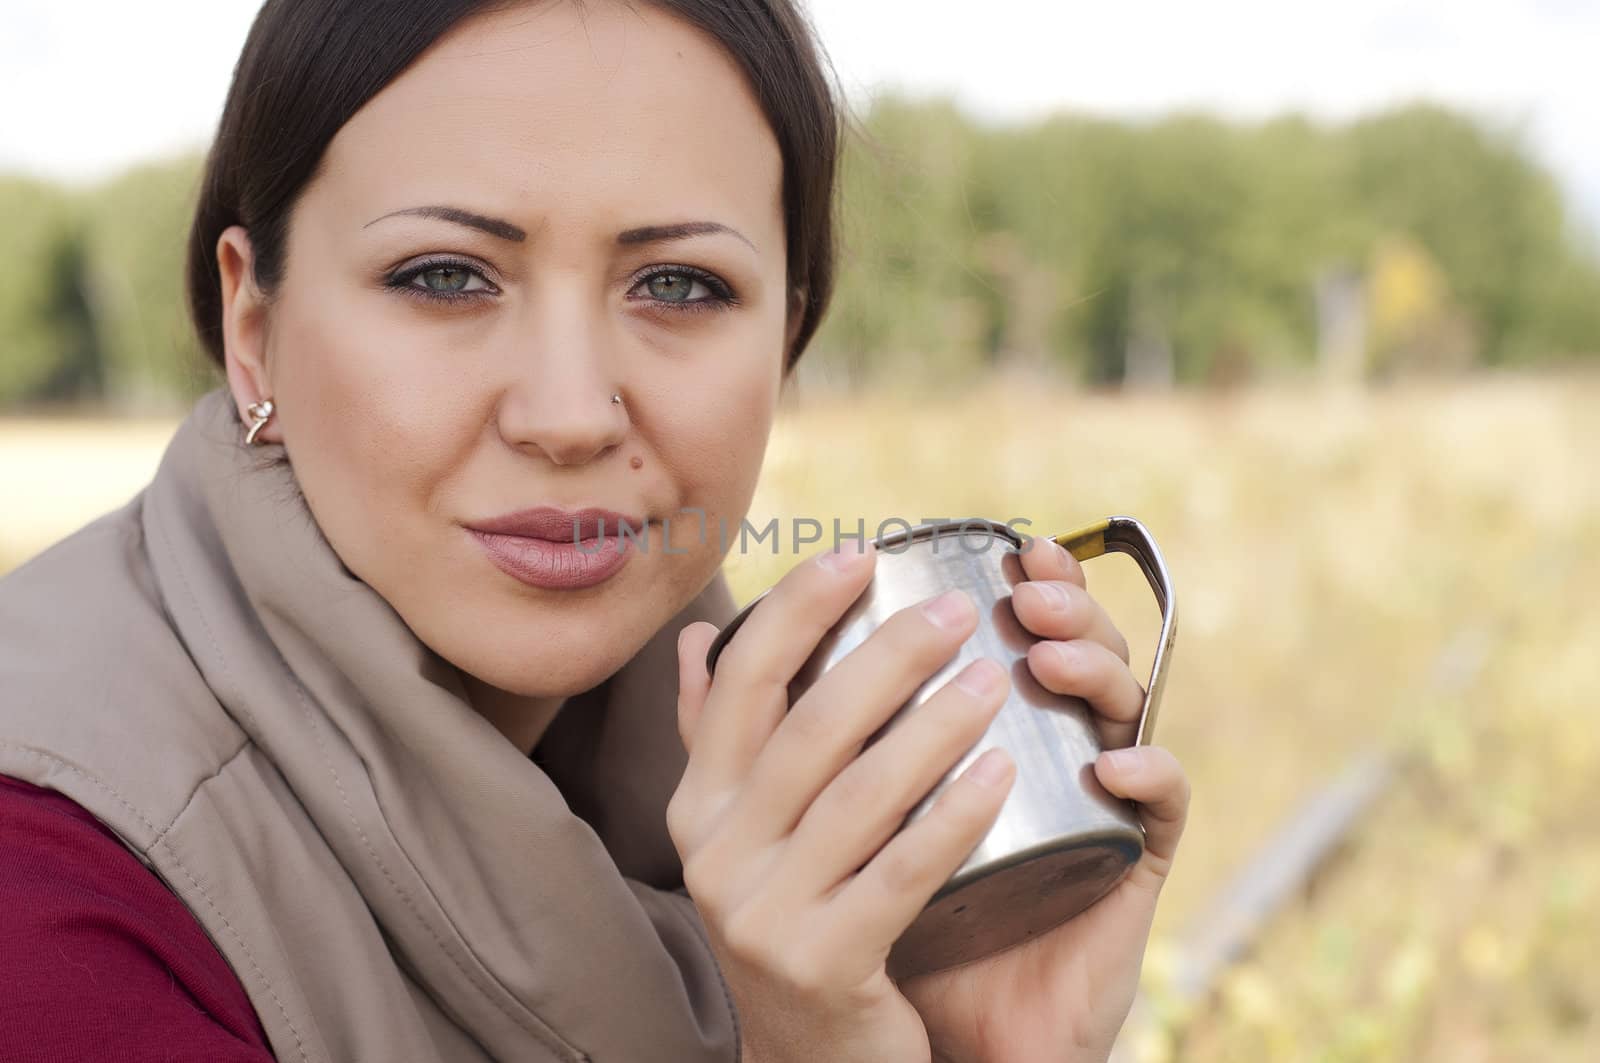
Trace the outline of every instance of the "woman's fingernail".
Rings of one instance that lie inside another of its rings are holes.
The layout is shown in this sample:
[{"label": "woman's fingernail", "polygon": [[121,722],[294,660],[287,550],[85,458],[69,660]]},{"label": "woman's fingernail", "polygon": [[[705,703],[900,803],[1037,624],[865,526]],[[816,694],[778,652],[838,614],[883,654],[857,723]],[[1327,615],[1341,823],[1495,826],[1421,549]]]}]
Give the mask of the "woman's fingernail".
[{"label": "woman's fingernail", "polygon": [[1002,749],[992,748],[978,758],[968,770],[967,775],[976,783],[985,787],[995,787],[1005,779],[1010,769],[1009,759]]},{"label": "woman's fingernail", "polygon": [[986,658],[971,663],[957,675],[955,682],[958,687],[975,696],[984,696],[992,692],[997,688],[1000,678],[1000,667]]},{"label": "woman's fingernail", "polygon": [[952,629],[961,626],[969,616],[973,608],[967,595],[960,588],[947,591],[922,605],[923,613],[941,628]]},{"label": "woman's fingernail", "polygon": [[1076,668],[1083,659],[1081,652],[1077,647],[1067,642],[1051,641],[1046,644],[1057,658],[1060,665],[1070,671]]},{"label": "woman's fingernail", "polygon": [[1066,611],[1070,604],[1070,599],[1067,593],[1059,583],[1048,581],[1034,581],[1027,584],[1035,591],[1046,608],[1056,612]]},{"label": "woman's fingernail", "polygon": [[851,545],[840,542],[835,549],[824,551],[819,558],[820,564],[836,572],[848,572],[861,561],[865,554],[865,546],[861,544]]},{"label": "woman's fingernail", "polygon": [[1132,772],[1140,766],[1142,758],[1136,749],[1129,747],[1106,751],[1106,755],[1111,765],[1119,774]]}]

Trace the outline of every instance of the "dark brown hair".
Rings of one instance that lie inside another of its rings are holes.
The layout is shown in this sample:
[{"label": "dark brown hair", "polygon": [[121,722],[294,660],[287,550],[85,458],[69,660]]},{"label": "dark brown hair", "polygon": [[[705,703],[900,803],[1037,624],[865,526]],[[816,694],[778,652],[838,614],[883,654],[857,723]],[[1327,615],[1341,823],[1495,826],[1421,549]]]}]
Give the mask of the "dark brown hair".
[{"label": "dark brown hair", "polygon": [[[256,17],[239,58],[205,168],[187,250],[186,277],[189,311],[202,346],[219,366],[223,364],[222,307],[216,248],[221,232],[235,223],[249,229],[254,255],[254,281],[269,299],[281,281],[289,218],[300,193],[316,175],[326,148],[339,129],[366,103],[448,31],[471,14],[519,6],[507,0],[393,0],[351,3],[334,0],[266,0]],[[785,359],[785,372],[791,369],[812,338],[831,298],[835,275],[834,193],[843,123],[842,108],[824,64],[825,55],[796,0],[644,0],[694,25],[718,41],[743,69],[781,148],[789,291],[803,315]]]}]

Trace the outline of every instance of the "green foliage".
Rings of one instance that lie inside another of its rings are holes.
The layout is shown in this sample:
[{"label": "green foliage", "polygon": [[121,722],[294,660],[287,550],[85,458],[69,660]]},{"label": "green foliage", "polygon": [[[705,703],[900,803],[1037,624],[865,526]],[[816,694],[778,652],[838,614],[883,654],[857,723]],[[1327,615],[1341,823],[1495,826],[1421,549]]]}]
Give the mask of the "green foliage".
[{"label": "green foliage", "polygon": [[1523,360],[1545,352],[1550,345],[1584,338],[1552,334],[1552,324],[1542,314],[1552,276],[1573,271],[1561,196],[1550,176],[1528,162],[1523,145],[1510,132],[1485,130],[1458,115],[1436,107],[1417,106],[1358,123],[1347,134],[1351,158],[1351,199],[1380,229],[1404,233],[1418,240],[1440,263],[1456,296],[1472,309],[1488,361]]},{"label": "green foliage", "polygon": [[976,229],[966,183],[981,135],[947,100],[921,106],[890,99],[874,111],[871,141],[854,142],[842,161],[840,208],[841,274],[827,324],[835,356],[833,363],[852,383],[893,372],[935,377],[941,369],[955,369],[983,345],[986,281],[973,266]]},{"label": "green foliage", "polygon": [[202,159],[186,156],[173,161],[136,168],[93,191],[87,202],[86,278],[101,331],[103,358],[110,392],[124,401],[148,406],[172,398],[192,398],[215,384],[215,377],[198,344],[186,312],[183,273],[187,234],[197,195]]},{"label": "green foliage", "polygon": [[1600,353],[1600,264],[1580,247],[1555,182],[1535,161],[1515,131],[1493,128],[1436,106],[1413,105],[1340,128],[1291,117],[1249,126],[1191,114],[1140,124],[1064,114],[1023,126],[988,127],[969,120],[947,101],[917,102],[887,95],[865,115],[866,138],[847,144],[844,197],[850,251],[834,313],[819,336],[814,359],[846,369],[850,380],[900,373],[908,356],[942,373],[983,368],[999,360],[1049,361],[1086,382],[1120,382],[1136,344],[1170,350],[1174,379],[1195,382],[1292,371],[1315,361],[1319,342],[1314,293],[1318,277],[1339,270],[1373,273],[1383,250],[1403,241],[1436,268],[1445,291],[1407,323],[1408,346],[1386,356],[1385,369],[1448,361],[1428,347],[1467,348],[1467,359],[1492,364]]},{"label": "green foliage", "polygon": [[17,178],[0,178],[0,227],[5,232],[6,254],[0,257],[0,395],[0,406],[11,406],[27,399],[69,397],[94,387],[96,368],[93,328],[81,288],[81,226],[73,197],[44,183]]}]

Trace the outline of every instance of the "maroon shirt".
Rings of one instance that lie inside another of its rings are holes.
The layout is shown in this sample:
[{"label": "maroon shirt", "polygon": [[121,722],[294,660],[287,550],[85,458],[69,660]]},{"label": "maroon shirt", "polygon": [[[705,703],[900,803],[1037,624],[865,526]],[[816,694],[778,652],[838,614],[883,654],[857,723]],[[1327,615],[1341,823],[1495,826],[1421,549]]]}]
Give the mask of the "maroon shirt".
[{"label": "maroon shirt", "polygon": [[19,1063],[270,1063],[274,1058],[243,986],[186,905],[97,819],[66,796],[0,774],[0,1061]]}]

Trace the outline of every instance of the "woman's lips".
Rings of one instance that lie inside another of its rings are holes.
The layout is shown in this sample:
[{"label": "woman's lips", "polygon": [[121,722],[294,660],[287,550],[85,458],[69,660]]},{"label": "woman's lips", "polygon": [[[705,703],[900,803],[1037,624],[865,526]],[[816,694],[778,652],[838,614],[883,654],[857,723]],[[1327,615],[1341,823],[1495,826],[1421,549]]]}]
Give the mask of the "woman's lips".
[{"label": "woman's lips", "polygon": [[497,517],[466,522],[466,527],[488,533],[558,541],[575,541],[608,535],[641,534],[646,523],[643,518],[600,507],[588,507],[577,510],[568,510],[552,506],[539,506],[501,515]]},{"label": "woman's lips", "polygon": [[529,585],[550,589],[578,589],[601,583],[621,569],[646,534],[646,520],[606,508],[592,506],[572,511],[552,506],[539,506],[465,524],[466,529],[478,540],[490,558],[504,572]]},{"label": "woman's lips", "polygon": [[576,542],[572,539],[554,540],[496,533],[468,527],[468,532],[480,542],[491,561],[504,572],[525,583],[539,588],[569,590],[593,586],[610,578],[625,565],[634,552],[629,536],[618,534]]}]

